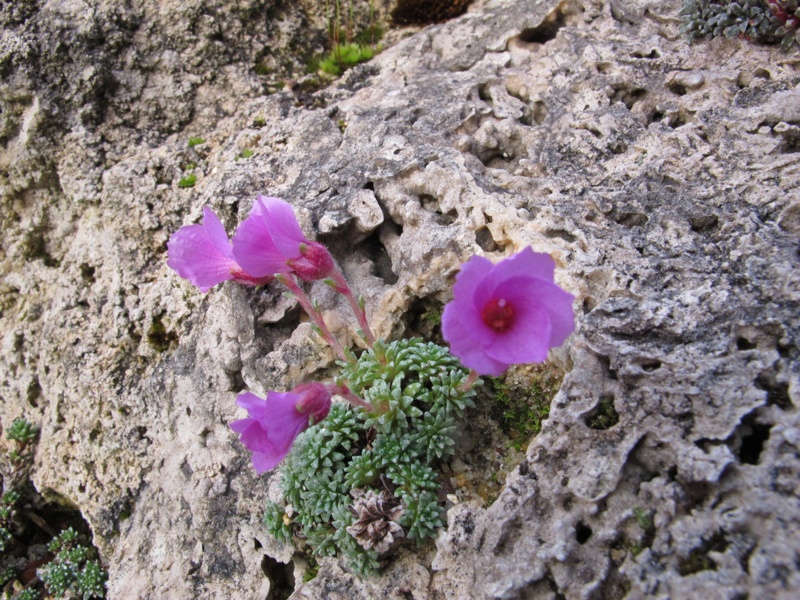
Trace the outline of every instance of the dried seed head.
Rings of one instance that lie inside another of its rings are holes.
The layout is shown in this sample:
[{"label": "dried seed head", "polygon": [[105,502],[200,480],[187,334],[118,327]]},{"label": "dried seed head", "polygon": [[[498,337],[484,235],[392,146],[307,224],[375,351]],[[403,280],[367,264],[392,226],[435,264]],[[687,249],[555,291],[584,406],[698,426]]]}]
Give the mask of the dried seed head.
[{"label": "dried seed head", "polygon": [[381,554],[388,551],[396,539],[404,537],[403,529],[397,522],[403,514],[404,510],[398,499],[384,490],[377,494],[372,490],[365,491],[357,488],[351,492],[356,501],[350,507],[357,520],[345,530],[366,550],[373,550]]}]

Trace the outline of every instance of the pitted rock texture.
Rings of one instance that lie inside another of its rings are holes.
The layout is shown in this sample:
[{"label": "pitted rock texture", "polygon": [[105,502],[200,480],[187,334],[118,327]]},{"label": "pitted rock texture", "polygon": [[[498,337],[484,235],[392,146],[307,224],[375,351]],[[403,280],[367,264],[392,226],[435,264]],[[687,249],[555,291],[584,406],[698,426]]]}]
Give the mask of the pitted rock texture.
[{"label": "pitted rock texture", "polygon": [[[557,260],[557,281],[576,296],[577,331],[551,358],[568,372],[544,428],[491,507],[468,502],[452,507],[433,551],[403,552],[380,576],[362,581],[325,559],[315,580],[297,585],[297,598],[571,598],[794,597],[798,592],[800,443],[799,388],[800,230],[800,55],[723,38],[688,46],[678,31],[680,1],[500,0],[474,6],[464,17],[420,31],[313,96],[313,103],[293,92],[237,95],[227,82],[210,81],[207,93],[229,108],[174,117],[153,136],[154,118],[185,98],[179,83],[160,76],[162,92],[140,96],[125,125],[106,112],[58,108],[76,117],[48,130],[41,107],[84,103],[61,84],[16,82],[19,70],[3,70],[4,138],[1,351],[3,423],[21,414],[42,425],[35,475],[36,486],[58,492],[82,508],[110,569],[110,598],[262,598],[287,572],[279,566],[294,556],[266,536],[259,520],[275,476],[256,477],[227,423],[237,417],[234,394],[246,388],[261,393],[331,373],[333,355],[316,340],[296,305],[273,286],[257,292],[227,284],[203,296],[165,267],[165,241],[180,225],[198,221],[203,204],[214,207],[231,232],[259,191],[291,200],[307,232],[326,243],[366,301],[375,330],[382,336],[403,335],[419,302],[447,300],[458,265],[476,252],[496,260],[529,245]],[[92,46],[107,66],[117,64],[140,32],[124,15],[146,13],[101,2],[113,44]],[[313,286],[333,329],[354,342],[354,324],[341,302],[322,285]],[[3,33],[4,54],[27,65],[8,38],[51,7],[28,2],[31,15]],[[177,185],[190,162],[199,178],[192,189]],[[187,135],[201,135],[207,142],[189,149]],[[27,90],[14,116],[14,90]],[[205,73],[204,67],[187,63],[186,73]],[[89,23],[79,10],[69,23]],[[169,45],[153,33],[152,48]]]}]

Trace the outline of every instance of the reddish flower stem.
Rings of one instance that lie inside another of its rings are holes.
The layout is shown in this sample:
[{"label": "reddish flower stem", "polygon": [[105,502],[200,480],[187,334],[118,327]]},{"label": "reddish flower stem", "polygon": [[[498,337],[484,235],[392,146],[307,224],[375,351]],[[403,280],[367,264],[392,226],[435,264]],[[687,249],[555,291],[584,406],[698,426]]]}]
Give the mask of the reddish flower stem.
[{"label": "reddish flower stem", "polygon": [[375,410],[373,406],[359,397],[354,393],[345,385],[338,385],[331,388],[333,392],[343,397],[354,406],[361,407],[369,411]]},{"label": "reddish flower stem", "polygon": [[479,374],[473,368],[469,373],[467,377],[461,384],[458,388],[459,393],[464,393],[470,390],[479,377]]},{"label": "reddish flower stem", "polygon": [[335,267],[331,274],[331,278],[335,284],[335,289],[346,297],[363,333],[367,345],[372,348],[376,340],[372,333],[367,320],[365,310],[356,299],[342,273]]},{"label": "reddish flower stem", "polygon": [[347,360],[347,357],[340,343],[333,337],[323,319],[321,314],[316,310],[308,297],[295,280],[293,275],[280,274],[275,277],[279,282],[286,286],[295,296],[302,307],[306,312],[319,330],[323,338],[334,350],[340,360]]}]

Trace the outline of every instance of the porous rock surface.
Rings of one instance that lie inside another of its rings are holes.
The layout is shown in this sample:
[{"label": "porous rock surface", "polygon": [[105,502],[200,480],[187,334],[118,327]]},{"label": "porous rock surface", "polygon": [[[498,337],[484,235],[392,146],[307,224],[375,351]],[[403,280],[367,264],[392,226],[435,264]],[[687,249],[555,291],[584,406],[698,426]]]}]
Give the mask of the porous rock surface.
[{"label": "porous rock surface", "polygon": [[[81,86],[94,76],[83,69],[52,85],[46,77],[15,82],[32,40],[3,29],[2,238],[0,305],[2,423],[22,414],[42,426],[33,481],[81,508],[110,571],[110,598],[264,598],[290,551],[267,538],[259,521],[271,477],[256,477],[227,423],[238,416],[234,394],[246,388],[261,393],[330,372],[333,356],[316,340],[294,303],[275,288],[258,291],[227,284],[203,296],[165,266],[165,241],[180,225],[198,221],[203,205],[212,205],[231,231],[260,191],[290,199],[308,232],[327,244],[368,304],[371,319],[381,336],[403,335],[419,303],[445,301],[460,263],[476,252],[497,260],[529,245],[557,260],[557,282],[576,295],[577,332],[551,358],[568,372],[545,424],[495,503],[463,502],[452,507],[432,554],[404,552],[379,576],[361,581],[332,559],[323,561],[317,578],[297,586],[297,598],[791,598],[800,591],[800,418],[800,255],[800,54],[723,38],[688,46],[678,31],[680,1],[498,0],[477,5],[465,16],[418,32],[309,98],[290,90],[264,97],[240,61],[224,59],[236,85],[212,77],[182,118],[172,111],[187,98],[177,81],[164,75],[170,56],[153,68],[159,83],[134,99],[124,86],[138,69],[123,60],[128,47],[169,45],[129,19],[133,4],[101,2],[104,43],[91,46],[120,88]],[[353,324],[336,297],[315,286],[335,330],[352,338]],[[60,3],[23,2],[31,19],[64,23],[42,12]],[[189,162],[199,178],[192,189],[177,186]],[[206,72],[202,63],[180,65],[180,73]],[[76,9],[70,31],[90,17]],[[188,149],[190,133],[206,141]],[[54,49],[48,74],[61,64]],[[98,91],[70,97],[69,89]]]}]

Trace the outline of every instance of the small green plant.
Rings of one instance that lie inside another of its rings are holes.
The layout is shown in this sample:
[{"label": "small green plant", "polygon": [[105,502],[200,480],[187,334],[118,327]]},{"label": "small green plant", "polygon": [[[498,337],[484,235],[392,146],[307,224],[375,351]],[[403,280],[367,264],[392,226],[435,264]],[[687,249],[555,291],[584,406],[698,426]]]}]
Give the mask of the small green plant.
[{"label": "small green plant", "polygon": [[61,598],[70,593],[81,597],[85,600],[93,598],[104,598],[107,575],[104,569],[94,560],[90,558],[91,550],[78,542],[79,535],[71,527],[60,533],[50,544],[48,549],[56,554],[53,560],[36,572],[39,577],[45,585],[49,594],[57,598]]},{"label": "small green plant", "polygon": [[18,594],[11,599],[14,600],[39,600],[39,592],[34,588],[26,588]]},{"label": "small green plant", "polygon": [[29,423],[25,418],[16,418],[6,432],[7,438],[20,444],[20,446],[26,446],[38,436],[38,428]]},{"label": "small green plant", "polygon": [[281,473],[281,485],[287,505],[283,506],[268,501],[265,517],[266,529],[279,541],[306,539],[315,556],[344,555],[355,572],[365,575],[379,568],[379,557],[403,536],[421,545],[435,535],[442,523],[442,508],[439,504],[440,481],[435,468],[453,455],[458,421],[472,404],[475,391],[462,389],[468,373],[445,348],[419,339],[393,341],[389,344],[375,343],[374,349],[364,352],[356,363],[342,362],[342,380],[347,381],[353,391],[379,410],[370,412],[344,404],[333,404],[327,419],[298,437]]},{"label": "small green plant", "polygon": [[680,14],[684,21],[681,30],[688,35],[690,43],[697,38],[723,36],[730,38],[741,37],[753,41],[767,43],[779,43],[786,52],[796,43],[800,45],[800,8],[797,0],[685,0]]},{"label": "small green plant", "polygon": [[642,532],[637,541],[633,542],[626,542],[625,547],[630,551],[633,556],[637,556],[647,548],[651,547],[655,538],[656,530],[652,513],[638,506],[633,509],[634,518]]},{"label": "small green plant", "polygon": [[354,43],[336,44],[329,54],[324,57],[319,63],[319,69],[328,75],[338,76],[346,70],[362,62],[370,60],[375,55],[375,48]]},{"label": "small green plant", "polygon": [[189,137],[188,142],[189,147],[193,147],[204,143],[205,141],[202,137],[196,136],[193,136]]},{"label": "small green plant", "polygon": [[254,155],[254,151],[252,149],[246,148],[241,151],[237,158],[239,158],[246,159],[251,157]]},{"label": "small green plant", "polygon": [[352,0],[348,3],[347,10],[343,10],[339,0],[334,0],[331,15],[326,1],[326,13],[328,20],[329,43],[331,50],[326,54],[314,56],[309,62],[307,70],[310,74],[319,71],[332,76],[339,76],[346,70],[362,62],[368,61],[380,50],[377,44],[383,34],[383,30],[375,24],[375,13],[372,1],[369,2],[369,25],[357,33],[355,31],[355,22],[353,16]]},{"label": "small green plant", "polygon": [[179,180],[178,185],[181,188],[193,188],[197,181],[197,175],[194,173],[189,173],[183,177]]},{"label": "small green plant", "polygon": [[[17,508],[24,500],[26,508],[39,502],[30,500],[37,494],[28,481],[33,456],[31,447],[40,430],[23,418],[18,418],[6,429],[6,437],[15,442],[15,448],[7,453],[12,471],[3,473],[3,483],[7,490],[0,498],[0,585],[10,590],[9,583],[22,576],[13,565],[18,557],[26,554],[33,559],[41,562],[45,557],[31,555],[31,548],[42,547],[42,515],[36,516],[35,521],[39,527],[32,528],[24,523],[26,518],[30,519],[30,510],[17,512]],[[40,600],[44,598],[80,597],[86,600],[105,597],[106,572],[93,557],[97,550],[79,543],[79,534],[71,527],[62,532],[50,542],[47,549],[56,556],[37,572],[38,580],[22,579],[28,583],[23,590],[12,596],[7,590],[2,598],[14,600]]]},{"label": "small green plant", "polygon": [[266,126],[266,120],[262,117],[255,117],[253,121],[253,126],[258,128]]}]

